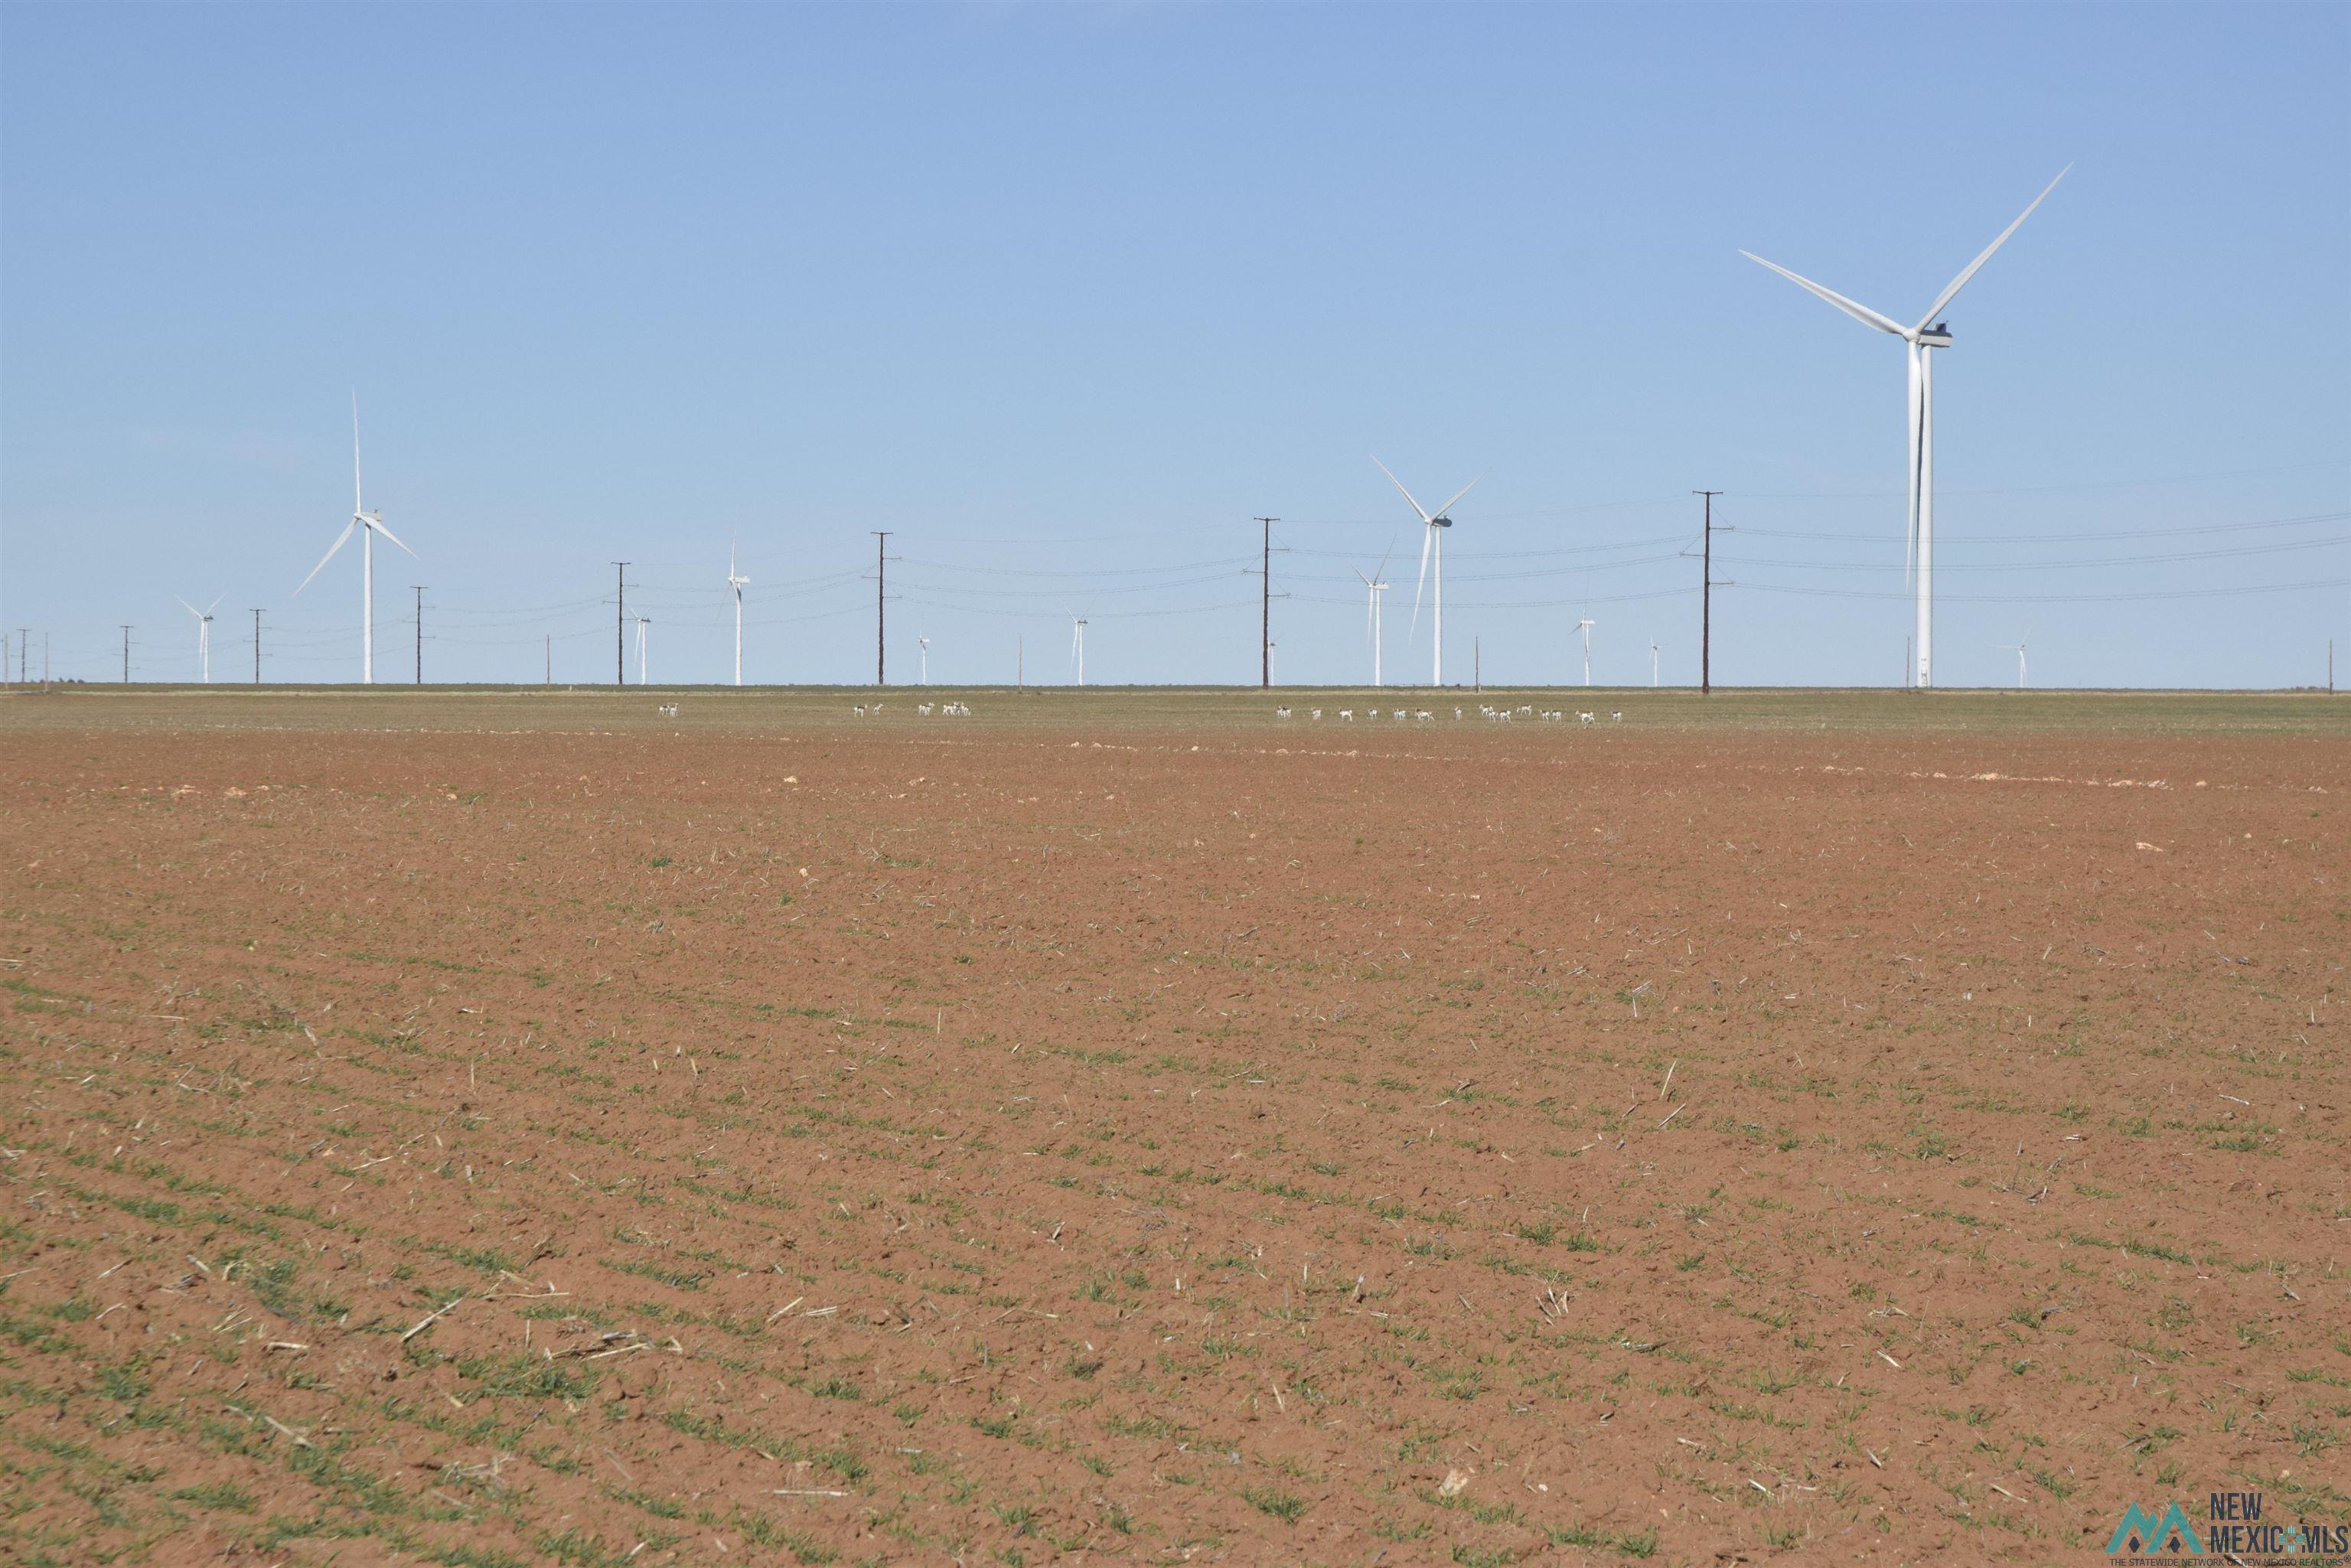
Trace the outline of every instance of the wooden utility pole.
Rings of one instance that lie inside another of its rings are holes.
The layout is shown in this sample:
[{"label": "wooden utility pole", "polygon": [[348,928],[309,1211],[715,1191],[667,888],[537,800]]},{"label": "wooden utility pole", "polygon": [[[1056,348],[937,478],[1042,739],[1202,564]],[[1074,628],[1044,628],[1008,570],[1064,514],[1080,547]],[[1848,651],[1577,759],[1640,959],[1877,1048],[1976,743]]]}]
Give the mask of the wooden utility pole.
[{"label": "wooden utility pole", "polygon": [[122,653],[122,680],[125,685],[130,683],[130,634],[133,627],[128,624],[122,624],[120,628],[123,633]]},{"label": "wooden utility pole", "polygon": [[1473,635],[1473,695],[1482,694],[1481,639]]},{"label": "wooden utility pole", "polygon": [[262,609],[256,608],[251,611],[255,621],[254,642],[254,683],[257,687],[261,683],[261,622]]},{"label": "wooden utility pole", "polygon": [[885,634],[886,540],[890,532],[876,530],[873,534],[877,540],[877,686],[886,685],[886,646]]},{"label": "wooden utility pole", "polygon": [[424,590],[424,585],[412,585],[416,595],[415,605],[415,652],[414,684],[421,686],[422,668],[422,593]]},{"label": "wooden utility pole", "polygon": [[1261,687],[1270,688],[1271,645],[1270,623],[1270,527],[1280,519],[1271,517],[1259,517],[1253,519],[1259,522],[1262,528],[1261,580]]},{"label": "wooden utility pole", "polygon": [[1695,492],[1704,497],[1705,515],[1702,561],[1703,584],[1702,591],[1701,695],[1710,695],[1710,604],[1711,588],[1715,585],[1711,576],[1710,554],[1711,547],[1711,500],[1719,491],[1702,490]]},{"label": "wooden utility pole", "polygon": [[626,619],[625,614],[625,569],[629,562],[614,562],[619,575],[619,598],[616,612],[616,685],[625,685]]},{"label": "wooden utility pole", "polygon": [[544,684],[551,688],[551,634],[546,634],[544,650],[545,655]]}]

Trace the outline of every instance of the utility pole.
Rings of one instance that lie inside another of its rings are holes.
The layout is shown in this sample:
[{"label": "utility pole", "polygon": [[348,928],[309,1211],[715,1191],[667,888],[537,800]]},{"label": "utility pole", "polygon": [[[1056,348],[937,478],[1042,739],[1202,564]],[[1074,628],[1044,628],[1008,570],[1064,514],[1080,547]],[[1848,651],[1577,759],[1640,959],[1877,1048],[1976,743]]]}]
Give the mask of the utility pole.
[{"label": "utility pole", "polygon": [[1263,531],[1261,561],[1261,686],[1270,688],[1271,643],[1270,626],[1270,528],[1280,519],[1271,517],[1259,517],[1253,519],[1259,522]]},{"label": "utility pole", "polygon": [[625,611],[625,570],[628,561],[613,562],[618,570],[619,598],[616,614],[616,685],[625,685],[626,619]]},{"label": "utility pole", "polygon": [[424,585],[412,585],[416,595],[415,607],[415,662],[414,685],[422,686],[422,593],[424,590]]},{"label": "utility pole", "polygon": [[19,627],[19,637],[18,684],[23,685],[28,684],[28,629]]},{"label": "utility pole", "polygon": [[1710,695],[1710,605],[1711,589],[1715,584],[1711,577],[1711,500],[1720,491],[1700,490],[1696,492],[1704,497],[1705,515],[1702,559],[1702,576],[1701,695]]},{"label": "utility pole", "polygon": [[133,627],[128,624],[122,624],[120,628],[123,633],[122,654],[122,680],[125,685],[130,683],[130,634]]},{"label": "utility pole", "polygon": [[1025,634],[1016,638],[1016,684],[1018,691],[1025,693]]},{"label": "utility pole", "polygon": [[261,683],[261,622],[262,609],[255,608],[251,610],[255,621],[254,640],[254,683],[257,687]]},{"label": "utility pole", "polygon": [[551,688],[551,634],[546,634],[544,646],[545,660],[544,684]]},{"label": "utility pole", "polygon": [[874,530],[877,542],[877,686],[886,685],[885,596],[886,578],[886,540],[890,531]]},{"label": "utility pole", "polygon": [[50,633],[45,630],[44,638],[44,679],[43,685],[46,692],[51,683],[50,647]]},{"label": "utility pole", "polygon": [[1473,635],[1473,695],[1482,694],[1481,639]]}]

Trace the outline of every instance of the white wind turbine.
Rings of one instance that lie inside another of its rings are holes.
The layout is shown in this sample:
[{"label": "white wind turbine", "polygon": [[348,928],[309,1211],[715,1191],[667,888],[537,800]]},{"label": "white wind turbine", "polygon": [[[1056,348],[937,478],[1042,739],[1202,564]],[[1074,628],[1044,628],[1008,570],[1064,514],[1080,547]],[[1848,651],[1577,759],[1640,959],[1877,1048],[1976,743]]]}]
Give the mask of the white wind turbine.
[{"label": "white wind turbine", "polygon": [[223,596],[217,596],[212,603],[200,611],[183,598],[178,600],[199,622],[199,642],[198,646],[202,683],[209,685],[209,662],[210,629],[213,619],[212,612]]},{"label": "white wind turbine", "polygon": [[1591,632],[1596,622],[1587,615],[1579,621],[1577,627],[1581,634],[1583,643],[1583,685],[1588,688],[1591,685]]},{"label": "white wind turbine", "polygon": [[372,539],[379,533],[413,557],[416,554],[384,526],[380,512],[365,511],[361,496],[358,414],[353,392],[354,462],[354,513],[333,545],[297,590],[298,595],[347,541],[355,529],[362,530],[362,684],[372,683]]},{"label": "white wind turbine", "polygon": [[640,685],[647,685],[648,629],[651,623],[649,618],[640,614],[636,619],[636,632],[635,647],[640,667]]},{"label": "white wind turbine", "polygon": [[1654,688],[1659,685],[1659,645],[1653,637],[1650,646],[1652,657],[1652,685]]},{"label": "white wind turbine", "polygon": [[1071,610],[1071,613],[1073,628],[1073,639],[1071,648],[1071,656],[1073,661],[1077,685],[1082,687],[1084,684],[1084,643],[1087,620]]},{"label": "white wind turbine", "polygon": [[735,603],[735,684],[739,687],[742,684],[742,631],[743,589],[751,580],[737,572],[735,545],[730,541],[730,562],[727,581],[733,593]]},{"label": "white wind turbine", "polygon": [[2026,686],[2027,670],[2025,645],[2030,634],[2021,637],[2018,644],[1993,644],[1996,649],[2013,652],[2017,657],[2017,688],[2021,690]]},{"label": "white wind turbine", "polygon": [[1908,476],[1907,554],[1916,586],[1915,685],[1921,689],[1931,685],[1932,484],[1933,473],[1931,375],[1930,350],[1949,347],[1953,338],[1938,316],[1983,265],[2005,243],[2071,170],[2070,162],[2038,197],[1942,290],[1917,323],[1907,327],[1746,250],[1740,253],[1787,278],[1871,328],[1905,340],[1908,362]]},{"label": "white wind turbine", "polygon": [[1413,507],[1426,528],[1419,578],[1416,582],[1414,623],[1416,630],[1422,587],[1429,584],[1432,553],[1437,563],[1433,589],[1433,685],[1442,686],[1441,531],[1452,526],[1449,511],[1484,476],[1470,481],[1432,514],[1422,507],[1411,493],[1374,455],[1373,459]]},{"label": "white wind turbine", "polygon": [[1390,587],[1384,575],[1388,555],[1384,552],[1379,568],[1368,578],[1356,568],[1356,574],[1367,589],[1367,635],[1371,643],[1373,658],[1373,687],[1376,689],[1383,685],[1382,659],[1382,607],[1384,596]]},{"label": "white wind turbine", "polygon": [[930,639],[925,636],[918,636],[918,643],[920,651],[920,675],[919,684],[927,686],[927,650]]}]

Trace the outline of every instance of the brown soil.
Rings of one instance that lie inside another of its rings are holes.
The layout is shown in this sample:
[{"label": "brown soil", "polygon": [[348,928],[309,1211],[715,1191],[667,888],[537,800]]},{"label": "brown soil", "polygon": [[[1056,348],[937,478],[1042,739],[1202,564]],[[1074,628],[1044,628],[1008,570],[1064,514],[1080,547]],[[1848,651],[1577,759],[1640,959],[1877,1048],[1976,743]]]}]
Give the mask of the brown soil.
[{"label": "brown soil", "polygon": [[2351,1414],[2343,999],[2347,748],[2329,738],[1582,732],[1464,725],[1346,737],[979,727],[954,731],[423,735],[19,729],[0,754],[0,1085],[1,1556],[29,1562],[805,1562],[1762,1560],[1800,1546],[1835,1561],[2058,1561],[2100,1551],[2124,1505],[2254,1485],[2283,1512],[2351,1518],[2340,1444]]}]

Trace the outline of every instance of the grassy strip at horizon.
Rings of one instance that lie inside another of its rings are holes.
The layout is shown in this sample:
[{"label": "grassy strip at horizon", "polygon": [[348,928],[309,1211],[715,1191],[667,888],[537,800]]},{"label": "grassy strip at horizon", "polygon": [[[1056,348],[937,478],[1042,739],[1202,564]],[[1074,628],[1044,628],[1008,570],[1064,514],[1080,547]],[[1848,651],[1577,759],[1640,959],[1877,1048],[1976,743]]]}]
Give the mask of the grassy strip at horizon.
[{"label": "grassy strip at horizon", "polygon": [[[559,729],[590,726],[643,732],[761,732],[783,726],[951,735],[976,727],[1225,729],[1357,737],[1462,729],[1523,735],[1522,724],[1493,725],[1481,708],[1563,711],[1566,730],[1586,731],[1574,716],[1590,711],[1601,731],[1644,729],[1961,734],[2086,733],[2168,735],[2252,732],[2351,737],[2351,705],[2335,705],[2325,692],[1946,689],[1923,694],[1887,688],[1731,688],[1563,686],[1470,687],[935,686],[748,686],[215,685],[88,685],[12,688],[0,696],[0,729],[286,728],[328,731],[345,728]],[[968,718],[919,713],[920,705],[954,700],[972,706]],[[675,703],[675,718],[655,711]]]}]

